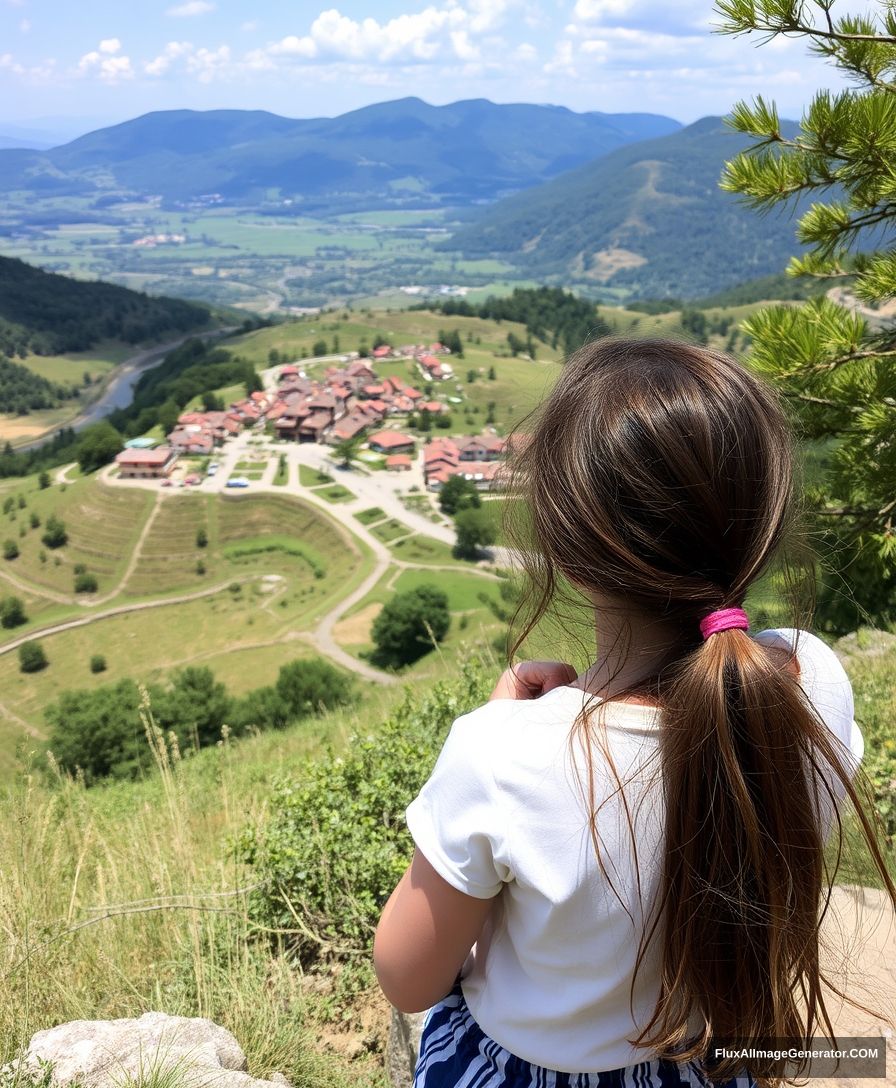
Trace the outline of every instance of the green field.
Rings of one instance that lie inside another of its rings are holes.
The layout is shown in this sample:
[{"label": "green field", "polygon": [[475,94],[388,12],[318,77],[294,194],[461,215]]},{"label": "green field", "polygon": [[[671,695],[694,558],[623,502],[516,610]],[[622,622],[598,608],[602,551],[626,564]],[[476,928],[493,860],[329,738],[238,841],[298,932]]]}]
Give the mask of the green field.
[{"label": "green field", "polygon": [[[204,496],[177,491],[152,493],[139,488],[107,487],[90,476],[66,487],[38,491],[32,479],[6,495],[25,494],[26,509],[15,508],[17,523],[33,509],[64,517],[72,539],[41,565],[34,541],[24,539],[21,558],[1,565],[2,593],[22,598],[29,623],[1,633],[0,650],[0,736],[20,736],[23,722],[39,734],[43,727],[43,708],[67,688],[99,685],[125,676],[154,681],[187,664],[213,662],[242,690],[260,685],[253,668],[271,676],[295,654],[305,655],[314,648],[297,637],[313,627],[371,569],[367,547],[328,516],[290,496],[277,494]],[[3,653],[3,645],[36,631],[50,661],[49,667],[36,674],[21,674],[16,652]],[[73,563],[84,560],[100,577],[100,601],[76,599],[72,591]],[[56,634],[39,636],[44,627],[97,614],[97,620]],[[95,676],[87,669],[91,654],[104,655],[108,670]],[[0,744],[0,771],[9,767],[15,744]],[[110,608],[128,608],[149,601],[160,606],[103,617]],[[200,530],[206,534],[206,546],[196,543]],[[250,654],[251,667],[242,663],[243,650]]]},{"label": "green field", "polygon": [[[394,296],[404,307],[416,300],[395,290],[399,283],[464,283],[475,289],[514,277],[514,269],[501,260],[464,260],[440,251],[435,244],[451,232],[444,210],[359,214],[328,219],[264,216],[245,209],[221,207],[186,212],[164,211],[149,202],[118,208],[108,224],[78,223],[78,214],[89,208],[89,202],[78,198],[35,199],[32,195],[5,193],[0,214],[7,223],[24,222],[42,210],[58,220],[70,208],[72,222],[42,228],[39,237],[6,238],[3,253],[35,262],[49,269],[88,278],[97,276],[139,290],[261,310],[292,306],[325,306],[364,296]],[[136,248],[132,243],[135,234],[175,233],[186,235],[185,243]]]}]

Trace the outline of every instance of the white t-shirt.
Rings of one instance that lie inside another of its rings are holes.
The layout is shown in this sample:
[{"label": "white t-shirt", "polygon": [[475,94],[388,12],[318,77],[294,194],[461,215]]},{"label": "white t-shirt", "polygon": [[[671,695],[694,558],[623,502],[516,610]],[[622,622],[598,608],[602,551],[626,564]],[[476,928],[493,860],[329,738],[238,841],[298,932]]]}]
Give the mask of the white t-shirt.
[{"label": "white t-shirt", "polygon": [[[641,935],[659,886],[663,844],[662,789],[657,789],[659,710],[615,701],[603,704],[607,741],[636,830],[637,867],[634,862],[629,827],[617,783],[599,747],[593,750],[595,803],[602,862],[617,894],[599,868],[587,820],[588,802],[577,782],[589,781],[581,745],[569,744],[572,725],[588,697],[580,688],[560,687],[533,701],[494,700],[455,721],[430,778],[407,810],[408,827],[419,850],[450,885],[476,898],[500,897],[493,917],[464,966],[462,988],[471,1013],[484,1032],[515,1055],[538,1065],[565,1072],[598,1072],[629,1066],[654,1056],[629,1044],[650,1018],[659,995],[658,938],[642,964],[630,1009],[630,989]],[[792,630],[774,630],[755,635],[758,642],[796,649],[803,690],[856,767],[863,753],[862,736],[854,721],[851,685],[836,655],[817,636]]]}]

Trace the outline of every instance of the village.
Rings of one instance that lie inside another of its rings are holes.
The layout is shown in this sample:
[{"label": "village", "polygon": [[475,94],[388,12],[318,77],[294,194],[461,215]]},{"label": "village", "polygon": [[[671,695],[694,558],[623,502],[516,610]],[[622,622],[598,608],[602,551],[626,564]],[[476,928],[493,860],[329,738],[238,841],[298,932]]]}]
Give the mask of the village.
[{"label": "village", "polygon": [[[132,438],[117,458],[109,478],[158,487],[202,487],[203,491],[288,485],[291,464],[323,472],[354,464],[370,482],[364,489],[374,499],[381,493],[438,492],[452,476],[462,476],[483,493],[498,490],[507,441],[490,428],[477,435],[432,435],[450,421],[451,405],[462,402],[461,385],[452,385],[455,376],[446,345],[435,343],[429,345],[377,346],[366,359],[355,354],[336,357],[329,361],[309,360],[275,366],[260,373],[265,387],[219,410],[185,410],[163,443],[151,438]],[[413,366],[425,391],[394,374],[379,375],[374,367],[391,363]],[[320,377],[308,376],[311,369],[324,370]]]}]

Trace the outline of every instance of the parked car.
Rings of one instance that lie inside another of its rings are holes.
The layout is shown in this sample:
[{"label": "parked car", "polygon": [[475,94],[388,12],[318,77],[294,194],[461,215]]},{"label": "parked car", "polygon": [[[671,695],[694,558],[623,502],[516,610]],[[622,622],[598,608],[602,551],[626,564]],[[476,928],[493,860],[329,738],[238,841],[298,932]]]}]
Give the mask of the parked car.
[{"label": "parked car", "polygon": [[250,486],[250,481],[244,477],[231,477],[227,482],[225,486],[228,488],[246,488]]}]

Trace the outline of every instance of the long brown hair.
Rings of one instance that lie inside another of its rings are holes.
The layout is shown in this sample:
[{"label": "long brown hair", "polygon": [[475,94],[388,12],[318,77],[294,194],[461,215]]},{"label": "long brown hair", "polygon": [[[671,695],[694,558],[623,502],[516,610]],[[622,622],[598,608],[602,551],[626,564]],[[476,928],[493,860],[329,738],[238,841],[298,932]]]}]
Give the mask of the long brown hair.
[{"label": "long brown hair", "polygon": [[[657,909],[640,942],[639,968],[652,939],[660,940],[660,994],[652,1017],[634,1043],[678,1061],[705,1059],[710,1040],[728,1039],[747,1045],[786,1039],[808,1040],[820,1026],[833,1038],[823,990],[846,996],[823,974],[818,932],[837,869],[825,865],[825,813],[833,811],[840,838],[839,794],[845,795],[856,813],[872,859],[895,906],[896,894],[868,804],[832,736],[806,699],[796,676],[741,630],[728,630],[702,641],[698,622],[713,610],[741,606],[750,587],[780,556],[793,530],[792,436],[774,393],[727,355],[678,341],[603,339],[570,357],[549,397],[523,427],[529,440],[515,444],[511,486],[527,523],[527,540],[518,541],[518,553],[527,570],[530,608],[514,652],[539,622],[566,581],[588,600],[617,600],[665,621],[679,635],[666,661],[636,689],[654,695],[662,710],[659,752],[666,813],[664,865]],[[749,1066],[754,1076],[771,1083],[783,1076],[782,1062],[758,1061]],[[744,1063],[731,1057],[711,1067],[713,1080],[734,1076]],[[687,1024],[696,1012],[706,1027],[695,1039]]]}]

